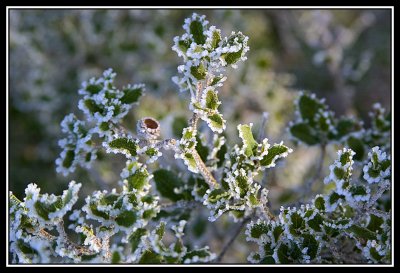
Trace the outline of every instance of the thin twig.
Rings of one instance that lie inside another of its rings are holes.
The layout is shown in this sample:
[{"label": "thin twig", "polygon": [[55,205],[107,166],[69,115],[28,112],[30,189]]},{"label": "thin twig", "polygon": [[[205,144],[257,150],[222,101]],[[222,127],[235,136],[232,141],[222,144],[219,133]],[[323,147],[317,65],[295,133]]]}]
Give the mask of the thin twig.
[{"label": "thin twig", "polygon": [[218,263],[220,263],[223,257],[226,253],[229,248],[238,236],[243,228],[246,224],[249,220],[250,222],[251,217],[246,217],[240,224],[237,229],[233,235],[227,243],[223,248],[221,252],[214,261]]},{"label": "thin twig", "polygon": [[302,199],[306,200],[311,192],[312,188],[312,187],[317,180],[321,177],[323,166],[323,162],[325,157],[326,151],[326,147],[323,143],[320,147],[321,147],[321,151],[317,166],[316,171],[313,177],[306,182],[304,193],[304,198]]},{"label": "thin twig", "polygon": [[198,153],[194,148],[192,151],[192,155],[196,163],[197,167],[199,170],[199,171],[209,186],[213,188],[219,188],[219,184],[218,183],[205,164]]},{"label": "thin twig", "polygon": [[265,135],[265,129],[266,123],[268,119],[269,114],[267,113],[269,112],[263,112],[262,117],[262,119],[258,134],[257,141],[260,142],[262,141]]}]

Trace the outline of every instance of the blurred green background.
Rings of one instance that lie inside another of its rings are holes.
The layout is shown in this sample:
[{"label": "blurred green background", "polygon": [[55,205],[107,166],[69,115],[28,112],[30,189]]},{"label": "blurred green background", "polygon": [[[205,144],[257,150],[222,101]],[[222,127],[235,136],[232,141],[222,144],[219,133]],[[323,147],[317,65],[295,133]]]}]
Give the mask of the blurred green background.
[{"label": "blurred green background", "polygon": [[[65,115],[71,112],[81,115],[77,105],[79,98],[77,91],[82,81],[100,76],[104,69],[113,68],[117,73],[116,84],[120,86],[130,83],[146,83],[147,92],[140,105],[134,109],[124,123],[128,129],[134,130],[138,117],[151,116],[161,120],[163,137],[176,136],[177,121],[189,118],[188,94],[179,94],[170,78],[177,74],[176,68],[182,61],[171,49],[173,37],[183,33],[182,25],[185,18],[195,12],[206,15],[209,22],[222,30],[223,35],[229,35],[231,31],[241,31],[248,36],[250,49],[247,62],[239,64],[239,69],[227,71],[228,79],[220,91],[221,111],[228,122],[227,133],[229,143],[237,142],[236,124],[252,122],[257,133],[263,111],[270,113],[265,134],[272,141],[286,140],[292,148],[294,144],[288,140],[286,126],[294,117],[293,100],[300,89],[314,92],[320,97],[326,97],[329,105],[336,115],[353,115],[362,119],[368,125],[368,113],[373,103],[378,102],[389,109],[391,94],[391,17],[390,10],[211,10],[23,10],[11,9],[10,14],[9,65],[9,189],[22,198],[27,184],[34,182],[46,192],[60,193],[71,179],[84,183],[83,194],[99,188],[95,180],[102,179],[112,187],[116,187],[119,174],[124,162],[122,158],[110,156],[93,167],[99,171],[78,170],[76,174],[66,177],[56,174],[54,163],[60,152],[57,142],[61,137],[59,124]],[[283,190],[301,182],[314,166],[318,151],[298,146],[288,159],[284,168],[279,168],[275,174],[275,192],[278,196]]]}]

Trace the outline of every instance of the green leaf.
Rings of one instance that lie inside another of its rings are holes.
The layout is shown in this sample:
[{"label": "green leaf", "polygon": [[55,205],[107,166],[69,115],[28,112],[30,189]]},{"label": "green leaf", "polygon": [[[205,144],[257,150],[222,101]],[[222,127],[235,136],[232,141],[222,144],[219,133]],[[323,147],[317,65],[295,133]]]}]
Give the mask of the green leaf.
[{"label": "green leaf", "polygon": [[354,185],[350,187],[350,190],[349,190],[353,197],[354,196],[365,196],[367,195],[367,191],[366,188],[362,185],[354,186]]},{"label": "green leaf", "polygon": [[142,256],[139,261],[139,264],[159,264],[163,261],[163,257],[160,255],[150,250],[146,250]]},{"label": "green leaf", "polygon": [[206,38],[203,32],[203,26],[201,22],[197,21],[192,21],[190,25],[190,34],[194,35],[193,36],[194,41],[198,44],[204,44],[206,40]]},{"label": "green leaf", "polygon": [[223,77],[221,76],[217,76],[213,78],[210,85],[212,86],[215,85],[220,82]]},{"label": "green leaf", "polygon": [[376,240],[376,234],[367,229],[363,227],[356,225],[352,225],[349,229],[348,227],[348,231],[352,232],[356,237],[367,240]]},{"label": "green leaf", "polygon": [[318,112],[319,110],[323,108],[321,104],[316,98],[312,98],[311,96],[307,94],[303,94],[299,99],[298,104],[299,111],[303,120],[308,120],[308,121],[310,125],[314,125],[315,123],[314,118]]},{"label": "green leaf", "polygon": [[130,104],[138,102],[140,97],[143,95],[143,88],[141,87],[137,87],[139,88],[126,88],[122,90],[124,93],[123,97],[121,98],[121,102],[125,104]]},{"label": "green leaf", "polygon": [[260,165],[267,167],[275,166],[274,165],[275,161],[278,159],[286,156],[286,153],[290,152],[288,147],[282,144],[275,144],[269,148],[268,151],[267,155],[263,157],[264,158],[260,161]]},{"label": "green leaf", "polygon": [[321,196],[317,196],[319,197],[315,198],[314,203],[315,206],[318,210],[323,211],[325,210],[325,201],[323,197]]},{"label": "green leaf", "polygon": [[305,220],[296,212],[292,214],[291,217],[292,226],[291,227],[297,230],[298,229],[304,229],[305,225]]},{"label": "green leaf", "polygon": [[65,160],[64,158],[63,164],[62,162],[63,167],[67,168],[71,167],[75,158],[75,151],[73,150],[68,150],[66,153]]},{"label": "green leaf", "polygon": [[39,216],[45,220],[49,221],[49,213],[55,212],[56,211],[61,208],[62,208],[62,201],[60,197],[57,197],[57,201],[54,201],[56,202],[50,204],[44,203],[40,201],[36,201],[34,205],[36,211]]},{"label": "green leaf", "polygon": [[197,143],[196,148],[196,150],[200,156],[204,163],[205,161],[206,163],[209,152],[209,149],[207,145],[203,145],[203,144],[199,136],[196,136]]},{"label": "green leaf", "polygon": [[136,250],[140,243],[143,236],[147,235],[147,230],[143,228],[139,228],[131,234],[130,235],[128,241],[129,241],[131,245],[132,251],[133,252]]},{"label": "green leaf", "polygon": [[241,49],[237,52],[235,52],[223,54],[223,56],[225,60],[228,65],[234,64],[239,61],[242,56],[242,54],[243,50]]},{"label": "green leaf", "polygon": [[356,154],[353,157],[354,160],[362,161],[365,155],[365,150],[364,143],[359,139],[352,136],[347,139],[347,144],[349,148],[353,150]]},{"label": "green leaf", "polygon": [[134,189],[141,190],[142,190],[148,181],[149,175],[148,171],[144,168],[139,168],[141,169],[137,169],[134,174],[130,175],[127,179],[128,183],[128,190],[131,191]]},{"label": "green leaf", "polygon": [[273,234],[275,242],[278,242],[280,236],[283,232],[284,230],[282,226],[278,225],[279,226],[275,226],[275,228],[273,230]]},{"label": "green leaf", "polygon": [[128,227],[132,226],[135,222],[136,222],[137,218],[136,214],[132,211],[122,211],[115,219],[116,223],[121,226]]},{"label": "green leaf", "polygon": [[278,258],[280,263],[284,264],[288,264],[289,262],[288,256],[289,247],[285,244],[281,244],[278,249],[277,254]]},{"label": "green leaf", "polygon": [[239,135],[243,142],[243,146],[245,149],[245,155],[248,157],[252,156],[256,152],[258,144],[255,140],[252,133],[251,129],[251,125],[250,125],[244,124],[246,125],[238,125]]},{"label": "green leaf", "polygon": [[184,262],[186,259],[190,259],[196,256],[200,258],[200,259],[203,258],[203,259],[208,257],[212,254],[207,250],[209,249],[204,248],[202,249],[198,249],[190,251],[188,251],[184,257],[182,259]]},{"label": "green leaf", "polygon": [[224,143],[224,146],[223,144],[217,153],[216,156],[218,160],[217,166],[218,168],[222,166],[225,160],[225,156],[227,152],[227,147]]},{"label": "green leaf", "polygon": [[118,251],[114,251],[112,254],[111,262],[112,264],[116,264],[120,262],[121,261],[121,257],[119,252]]},{"label": "green leaf", "polygon": [[257,238],[257,239],[261,237],[261,235],[266,234],[269,230],[269,226],[263,223],[257,223],[252,226],[251,226],[250,230],[250,234],[252,238]]},{"label": "green leaf", "polygon": [[158,191],[162,196],[167,198],[171,200],[172,201],[177,201],[183,199],[184,199],[184,195],[175,193],[174,190],[176,188],[180,188],[184,186],[184,182],[173,172],[168,170],[163,169],[159,169],[153,173],[155,182],[156,183],[156,187]]},{"label": "green leaf", "polygon": [[217,93],[211,88],[209,88],[206,93],[206,108],[214,110],[218,110],[217,109],[219,105],[219,102]]},{"label": "green leaf", "polygon": [[321,215],[317,213],[314,217],[313,219],[307,221],[308,226],[315,231],[320,232],[322,231],[321,226],[323,223],[323,219]]},{"label": "green leaf", "polygon": [[377,232],[375,231],[381,232],[382,230],[381,226],[384,222],[385,221],[381,218],[373,214],[370,214],[370,219],[368,224],[367,229],[371,230],[373,232]]},{"label": "green leaf", "polygon": [[103,211],[98,210],[97,207],[96,203],[91,203],[89,206],[92,213],[94,215],[98,217],[104,218],[104,219],[108,220],[109,218],[109,214]]},{"label": "green leaf", "polygon": [[238,175],[236,178],[237,186],[239,187],[240,191],[240,197],[243,198],[246,194],[248,190],[249,187],[248,178],[247,176]]},{"label": "green leaf", "polygon": [[211,191],[208,196],[208,201],[211,203],[215,203],[220,200],[224,198],[225,198],[229,199],[230,195],[230,193],[221,189],[215,189]]},{"label": "green leaf", "polygon": [[218,47],[219,43],[221,40],[221,34],[219,30],[215,30],[212,32],[211,47],[213,49],[214,49]]},{"label": "green leaf", "polygon": [[88,84],[85,89],[88,92],[93,95],[98,93],[103,89],[103,85],[99,84]]},{"label": "green leaf", "polygon": [[19,251],[20,249],[22,253],[27,254],[36,254],[37,256],[38,252],[35,249],[31,248],[29,244],[24,242],[23,240],[19,240],[17,241],[17,245],[19,249]]},{"label": "green leaf", "polygon": [[207,73],[205,68],[203,64],[201,62],[199,66],[192,66],[190,69],[191,74],[198,80],[204,80],[206,77],[206,73]]},{"label": "green leaf", "polygon": [[163,237],[165,232],[166,222],[162,221],[156,229],[156,233],[159,237],[159,239],[163,239],[161,238]]},{"label": "green leaf", "polygon": [[315,258],[316,258],[318,252],[319,244],[315,237],[309,234],[305,234],[302,236],[304,240],[303,241],[302,247],[305,248],[307,247],[308,248],[307,253],[307,255],[309,255],[311,260],[313,260]]},{"label": "green leaf", "polygon": [[138,144],[132,139],[128,139],[130,138],[122,137],[124,138],[119,138],[115,139],[108,143],[109,147],[115,149],[120,150],[124,150],[128,152],[132,156],[136,156],[137,154]]},{"label": "green leaf", "polygon": [[340,139],[346,136],[352,132],[356,131],[359,128],[355,128],[359,125],[352,119],[346,118],[342,118],[337,122],[336,129],[337,132],[336,139]]},{"label": "green leaf", "polygon": [[188,127],[187,119],[185,117],[181,116],[178,116],[174,118],[172,125],[172,131],[175,136],[180,137],[184,128]]},{"label": "green leaf", "polygon": [[306,123],[297,123],[290,127],[290,133],[296,138],[306,144],[310,145],[314,145],[320,143],[320,140],[314,129],[313,129]]},{"label": "green leaf", "polygon": [[198,217],[193,224],[193,226],[192,230],[193,234],[196,238],[200,238],[206,231],[208,226],[208,221],[200,217]]},{"label": "green leaf", "polygon": [[223,130],[225,121],[224,120],[222,117],[223,116],[219,113],[215,113],[211,115],[210,115],[207,117],[210,121],[210,129],[214,132],[220,132]]},{"label": "green leaf", "polygon": [[339,193],[334,192],[333,191],[329,197],[329,204],[331,205],[336,203],[341,197],[341,195],[337,194]]},{"label": "green leaf", "polygon": [[97,112],[102,112],[103,109],[99,106],[98,106],[94,100],[90,99],[86,99],[85,101],[84,99],[84,104],[91,114],[93,114]]}]

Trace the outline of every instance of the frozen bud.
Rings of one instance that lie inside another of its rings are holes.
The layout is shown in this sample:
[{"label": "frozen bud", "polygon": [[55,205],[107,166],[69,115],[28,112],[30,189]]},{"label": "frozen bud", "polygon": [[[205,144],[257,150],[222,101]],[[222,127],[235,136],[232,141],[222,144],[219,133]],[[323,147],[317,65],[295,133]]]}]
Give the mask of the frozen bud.
[{"label": "frozen bud", "polygon": [[138,121],[137,126],[137,133],[139,137],[148,140],[154,140],[160,137],[160,124],[156,119],[149,117],[145,117]]}]

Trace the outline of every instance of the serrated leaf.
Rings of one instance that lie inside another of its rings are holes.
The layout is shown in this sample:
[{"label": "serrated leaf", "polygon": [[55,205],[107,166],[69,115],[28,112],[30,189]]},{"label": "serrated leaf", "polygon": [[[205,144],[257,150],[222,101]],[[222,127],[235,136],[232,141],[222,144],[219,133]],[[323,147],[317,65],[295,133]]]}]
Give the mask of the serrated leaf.
[{"label": "serrated leaf", "polygon": [[360,139],[350,136],[347,140],[347,146],[355,152],[355,154],[353,157],[354,160],[358,160],[359,161],[363,160],[363,159],[365,155],[365,150],[364,143]]},{"label": "serrated leaf", "polygon": [[305,248],[307,247],[308,248],[307,253],[307,255],[309,255],[311,260],[313,260],[315,258],[316,258],[318,252],[319,244],[315,237],[309,234],[305,234],[302,236],[304,240],[303,241],[302,247]]},{"label": "serrated leaf", "polygon": [[194,35],[193,36],[193,38],[196,43],[201,45],[205,43],[206,39],[206,38],[203,32],[203,26],[201,22],[194,20],[196,21],[192,21],[190,25],[190,34]]},{"label": "serrated leaf", "polygon": [[284,264],[288,264],[289,262],[288,255],[289,247],[285,244],[281,244],[278,249],[277,254],[278,258],[280,263]]},{"label": "serrated leaf", "polygon": [[372,232],[366,228],[362,227],[358,225],[352,225],[349,229],[348,227],[348,231],[352,232],[356,237],[361,238],[367,240],[376,240],[376,236],[375,233]]},{"label": "serrated leaf", "polygon": [[228,65],[234,64],[239,61],[242,55],[243,50],[241,48],[238,52],[234,52],[225,54],[223,56],[225,60]]},{"label": "serrated leaf", "polygon": [[315,124],[314,118],[320,109],[322,109],[322,106],[319,101],[318,102],[316,98],[313,98],[307,94],[303,94],[299,99],[298,104],[299,111],[303,120],[308,120],[311,126]]},{"label": "serrated leaf", "polygon": [[306,144],[310,145],[314,145],[320,143],[320,140],[314,129],[313,129],[306,123],[297,123],[290,127],[290,133],[296,138]]},{"label": "serrated leaf", "polygon": [[385,221],[381,218],[373,214],[370,214],[370,219],[368,224],[367,229],[371,230],[373,232],[377,232],[375,231],[381,232],[382,230],[381,226],[384,222]]},{"label": "serrated leaf", "polygon": [[218,110],[217,109],[219,105],[219,102],[217,93],[212,89],[211,88],[206,91],[206,108],[214,110]]},{"label": "serrated leaf", "polygon": [[84,104],[87,109],[88,109],[91,114],[98,113],[96,112],[101,112],[104,110],[99,106],[98,106],[94,100],[90,99],[86,99],[85,101],[84,99]]},{"label": "serrated leaf", "polygon": [[180,188],[184,186],[184,182],[173,172],[168,170],[163,169],[159,169],[153,173],[155,182],[156,183],[156,187],[158,191],[162,196],[167,198],[171,200],[172,201],[176,201],[184,199],[184,195],[175,193],[174,190],[176,188]]},{"label": "serrated leaf", "polygon": [[109,147],[114,149],[121,150],[126,150],[132,156],[136,156],[137,154],[138,145],[133,139],[129,139],[129,138],[124,137],[122,138],[118,138],[113,140],[108,143]]},{"label": "serrated leaf", "polygon": [[296,212],[292,214],[291,217],[292,226],[291,227],[297,230],[298,229],[303,229],[305,226],[305,220]]},{"label": "serrated leaf", "polygon": [[324,211],[325,209],[325,201],[323,197],[322,196],[318,196],[314,201],[314,204],[317,209],[321,211]]},{"label": "serrated leaf", "polygon": [[215,113],[206,117],[210,120],[210,128],[213,132],[217,132],[221,133],[224,127],[225,121],[220,113]]},{"label": "serrated leaf", "polygon": [[250,236],[257,239],[261,237],[261,235],[266,234],[269,230],[269,226],[263,223],[257,223],[252,226],[251,225],[250,232]]},{"label": "serrated leaf", "polygon": [[202,249],[198,249],[190,251],[188,251],[185,255],[182,260],[185,261],[186,259],[190,259],[196,256],[200,258],[200,259],[203,258],[203,259],[208,257],[212,254],[207,250],[209,249],[204,248]]},{"label": "serrated leaf", "polygon": [[130,227],[136,222],[137,218],[135,212],[131,211],[122,211],[115,219],[116,223],[121,226],[128,227]]},{"label": "serrated leaf", "polygon": [[161,238],[163,237],[165,232],[166,222],[162,221],[156,229],[156,233],[159,237],[159,239],[163,239]]},{"label": "serrated leaf", "polygon": [[230,197],[230,193],[221,189],[215,189],[211,191],[208,196],[208,201],[211,203],[215,203],[221,199],[224,198],[228,198]]},{"label": "serrated leaf", "polygon": [[243,142],[243,146],[245,147],[245,155],[248,157],[253,156],[257,148],[258,144],[255,140],[252,133],[250,125],[244,124],[246,125],[238,125],[239,135]]},{"label": "serrated leaf", "polygon": [[150,250],[146,250],[141,257],[139,261],[139,264],[158,264],[162,263],[163,259],[162,256]]},{"label": "serrated leaf", "polygon": [[214,49],[218,47],[219,43],[221,40],[221,34],[219,30],[215,30],[212,32],[211,47],[213,49]]},{"label": "serrated leaf", "polygon": [[317,213],[314,217],[313,219],[307,221],[308,226],[315,231],[320,232],[322,231],[321,226],[323,223],[323,219],[321,215]]},{"label": "serrated leaf", "polygon": [[275,144],[269,148],[268,151],[267,155],[263,157],[264,158],[260,161],[260,165],[268,168],[274,166],[276,160],[280,158],[285,157],[287,152],[289,152],[289,148],[286,146],[282,144]]},{"label": "serrated leaf", "polygon": [[143,168],[139,168],[141,169],[136,170],[134,174],[130,175],[127,179],[128,190],[131,191],[134,189],[140,190],[144,189],[143,188],[146,184],[148,182],[149,174],[147,170]]},{"label": "serrated leaf", "polygon": [[143,228],[140,228],[131,234],[130,235],[128,241],[130,242],[132,251],[133,252],[136,250],[140,243],[143,236],[147,235],[147,230]]},{"label": "serrated leaf", "polygon": [[62,164],[64,166],[62,167],[68,168],[72,166],[73,162],[75,159],[75,151],[73,150],[68,150],[66,153],[65,157]]},{"label": "serrated leaf", "polygon": [[279,226],[275,226],[274,230],[273,228],[273,232],[272,232],[276,243],[277,242],[278,242],[280,236],[283,232],[284,231],[283,227],[278,225]]},{"label": "serrated leaf", "polygon": [[130,104],[138,102],[140,98],[143,94],[143,88],[141,87],[137,87],[139,88],[126,88],[122,90],[124,94],[122,98],[121,97],[121,102],[125,104]]},{"label": "serrated leaf", "polygon": [[36,201],[34,204],[35,209],[38,215],[45,220],[50,220],[49,217],[49,213],[50,213],[54,212],[63,207],[62,201],[60,197],[57,197],[57,201],[54,201],[56,202],[50,204],[44,203],[40,201]]},{"label": "serrated leaf", "polygon": [[206,77],[206,70],[203,64],[201,62],[199,66],[192,66],[190,69],[191,74],[198,80],[204,80]]},{"label": "serrated leaf", "polygon": [[89,206],[90,209],[92,214],[98,217],[99,217],[103,218],[107,220],[109,219],[109,214],[103,211],[101,211],[97,209],[97,205],[95,203],[91,203]]},{"label": "serrated leaf", "polygon": [[88,84],[85,88],[86,91],[93,95],[98,93],[103,89],[103,85],[99,84]]}]

